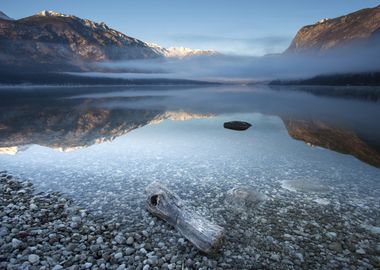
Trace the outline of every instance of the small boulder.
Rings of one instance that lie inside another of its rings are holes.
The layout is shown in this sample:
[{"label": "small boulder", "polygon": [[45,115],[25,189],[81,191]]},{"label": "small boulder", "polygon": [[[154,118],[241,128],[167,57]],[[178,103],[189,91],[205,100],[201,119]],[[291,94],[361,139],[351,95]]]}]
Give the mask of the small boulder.
[{"label": "small boulder", "polygon": [[246,122],[240,121],[231,121],[229,122],[225,122],[224,124],[224,128],[229,129],[240,131],[242,131],[246,130],[253,125],[250,125],[252,124]]},{"label": "small boulder", "polygon": [[264,194],[255,190],[254,188],[250,187],[239,186],[231,189],[227,192],[226,197],[226,204],[230,207],[237,211],[244,211],[248,208],[251,208],[259,205],[263,203],[267,200],[268,200],[268,197]]}]

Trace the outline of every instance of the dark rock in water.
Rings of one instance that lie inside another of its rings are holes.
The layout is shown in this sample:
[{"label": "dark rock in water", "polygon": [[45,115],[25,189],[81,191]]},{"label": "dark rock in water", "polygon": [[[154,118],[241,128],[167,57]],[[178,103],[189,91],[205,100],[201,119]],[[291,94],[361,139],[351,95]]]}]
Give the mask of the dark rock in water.
[{"label": "dark rock in water", "polygon": [[236,130],[242,131],[247,129],[252,126],[251,125],[251,124],[246,122],[240,121],[231,121],[229,122],[225,122],[224,124],[224,128],[235,130]]}]

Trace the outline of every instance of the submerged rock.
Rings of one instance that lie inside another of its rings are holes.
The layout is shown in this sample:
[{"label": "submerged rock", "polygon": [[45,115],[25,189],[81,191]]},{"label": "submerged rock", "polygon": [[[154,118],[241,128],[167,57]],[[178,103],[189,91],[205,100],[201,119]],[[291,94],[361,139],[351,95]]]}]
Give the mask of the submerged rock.
[{"label": "submerged rock", "polygon": [[291,191],[310,192],[320,192],[322,193],[327,192],[331,189],[327,186],[317,182],[319,180],[314,181],[307,179],[298,179],[296,180],[283,181],[282,186],[282,187]]},{"label": "submerged rock", "polygon": [[225,122],[224,124],[224,128],[229,129],[241,131],[245,130],[252,126],[251,124],[246,122],[240,121],[231,121],[229,122]]},{"label": "submerged rock", "polygon": [[247,208],[256,206],[266,201],[268,198],[266,195],[259,192],[255,190],[251,187],[234,187],[228,191],[226,197],[226,204],[236,210],[244,210]]}]

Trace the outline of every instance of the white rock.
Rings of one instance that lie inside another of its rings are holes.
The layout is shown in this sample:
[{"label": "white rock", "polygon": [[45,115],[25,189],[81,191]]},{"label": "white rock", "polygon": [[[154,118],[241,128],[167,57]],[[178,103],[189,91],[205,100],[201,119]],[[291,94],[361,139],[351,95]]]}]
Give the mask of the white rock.
[{"label": "white rock", "polygon": [[114,256],[115,260],[116,258],[117,260],[122,258],[123,256],[124,255],[120,252],[119,252],[115,254]]},{"label": "white rock", "polygon": [[103,243],[103,238],[101,236],[97,238],[96,243],[99,244]]},{"label": "white rock", "polygon": [[88,262],[84,264],[85,269],[87,269],[91,268],[93,264],[89,262]]},{"label": "white rock", "polygon": [[337,236],[338,235],[334,232],[327,232],[326,235],[329,239],[335,239]]},{"label": "white rock", "polygon": [[119,244],[123,244],[125,240],[125,238],[121,235],[119,234],[115,236],[115,241]]},{"label": "white rock", "polygon": [[81,217],[77,216],[75,216],[71,218],[72,221],[76,223],[79,223],[81,221]]},{"label": "white rock", "polygon": [[365,255],[366,253],[364,249],[362,248],[360,248],[356,250],[357,255],[358,254]]},{"label": "white rock", "polygon": [[28,256],[28,261],[32,264],[36,264],[40,261],[40,257],[39,256],[35,254],[32,254]]},{"label": "white rock", "polygon": [[11,244],[12,242],[12,247],[16,249],[22,244],[22,241],[19,240],[15,238],[13,238]]}]

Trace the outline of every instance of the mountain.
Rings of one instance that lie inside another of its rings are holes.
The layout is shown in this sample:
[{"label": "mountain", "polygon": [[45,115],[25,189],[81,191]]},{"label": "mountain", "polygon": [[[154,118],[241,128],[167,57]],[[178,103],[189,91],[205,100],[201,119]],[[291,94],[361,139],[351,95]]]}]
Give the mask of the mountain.
[{"label": "mountain", "polygon": [[291,137],[297,140],[301,140],[312,146],[318,146],[332,150],[344,154],[349,154],[373,166],[380,167],[380,152],[377,151],[375,147],[371,145],[369,141],[363,138],[353,130],[335,127],[323,121],[298,119],[293,119],[285,117],[281,117]]},{"label": "mountain", "polygon": [[[45,95],[36,99],[24,95],[24,99],[7,99],[8,103],[0,100],[0,154],[14,154],[25,149],[30,145],[35,144],[48,147],[63,152],[72,151],[109,141],[126,134],[135,129],[151,124],[157,124],[165,120],[182,121],[193,119],[208,118],[214,116],[210,114],[205,114],[180,111],[167,111],[163,109],[135,109],[131,108],[110,106],[127,102],[138,99],[144,100],[144,97],[120,97],[98,98],[56,98],[60,96],[51,96]],[[149,99],[154,97],[145,97]]]},{"label": "mountain", "polygon": [[195,49],[180,47],[175,47],[165,48],[153,43],[148,43],[149,46],[158,53],[164,56],[169,58],[173,57],[180,58],[196,56],[208,56],[219,55],[218,51],[212,50],[205,50]]},{"label": "mountain", "polygon": [[7,15],[0,11],[0,20],[13,20],[13,19],[7,16]]},{"label": "mountain", "polygon": [[[363,73],[359,72],[353,73],[334,74],[330,74],[318,75],[310,78],[304,79],[298,79],[276,80],[269,82],[269,86],[282,86],[287,85],[298,86],[359,86],[371,86],[375,87],[380,86],[380,72],[367,72]],[[326,91],[323,89],[318,89],[317,92],[315,88],[305,89],[301,89],[302,91],[309,92],[321,95],[335,96],[349,98],[357,98],[370,100],[375,101],[380,101],[380,92],[375,89],[366,88],[368,89],[360,89],[360,91],[357,91],[358,87],[354,88],[355,89],[349,88],[343,90],[345,91],[336,91],[331,87]],[[300,89],[294,88],[298,91]]]},{"label": "mountain", "polygon": [[162,57],[185,57],[199,55],[213,55],[217,52],[205,50],[196,50],[185,48],[171,48],[167,49],[153,44],[149,44],[124,34],[109,27],[104,23],[98,23],[85,19],[52,11],[41,11],[35,15],[17,20],[13,20],[0,11],[0,66],[10,69],[24,69],[35,70],[37,65],[39,70],[52,71],[75,71],[92,70],[100,67],[91,65],[95,62],[136,59],[146,59]]},{"label": "mountain", "polygon": [[52,11],[43,11],[35,15],[17,20],[0,20],[0,61],[4,64],[12,64],[18,66],[32,66],[36,64],[51,66],[70,66],[81,67],[83,62],[87,62],[111,60],[136,59],[157,57],[161,56],[145,43],[108,27],[105,23],[96,23],[86,19],[82,19],[75,16],[62,14]]},{"label": "mountain", "polygon": [[289,53],[320,52],[327,51],[331,49],[340,48],[357,44],[365,43],[370,39],[374,39],[374,35],[378,37],[379,36],[380,22],[380,5],[376,7],[363,9],[350,14],[332,19],[323,19],[312,25],[305,26],[300,29],[293,40],[289,48],[284,52]]}]

